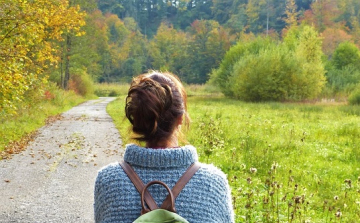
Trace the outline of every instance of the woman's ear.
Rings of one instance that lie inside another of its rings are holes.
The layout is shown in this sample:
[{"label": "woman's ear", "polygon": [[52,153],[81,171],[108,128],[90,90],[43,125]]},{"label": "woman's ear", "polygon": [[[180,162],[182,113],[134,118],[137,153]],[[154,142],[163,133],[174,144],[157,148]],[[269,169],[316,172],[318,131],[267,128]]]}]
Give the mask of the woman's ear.
[{"label": "woman's ear", "polygon": [[178,126],[182,125],[183,121],[183,115],[180,115],[177,119],[177,124],[176,122],[177,126]]}]

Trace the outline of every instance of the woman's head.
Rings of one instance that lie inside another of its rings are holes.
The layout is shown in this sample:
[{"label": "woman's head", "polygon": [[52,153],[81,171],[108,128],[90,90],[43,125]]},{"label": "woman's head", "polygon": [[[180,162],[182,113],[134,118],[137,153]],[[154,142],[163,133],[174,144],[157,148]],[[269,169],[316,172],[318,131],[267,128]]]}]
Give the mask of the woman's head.
[{"label": "woman's head", "polygon": [[180,81],[175,75],[153,71],[149,73],[141,75],[133,79],[126,100],[125,112],[128,119],[131,122],[133,131],[136,135],[135,139],[146,142],[149,145],[155,146],[170,139],[179,125],[181,124],[183,118],[184,116],[186,123],[189,119],[187,114],[186,99],[186,93]]}]

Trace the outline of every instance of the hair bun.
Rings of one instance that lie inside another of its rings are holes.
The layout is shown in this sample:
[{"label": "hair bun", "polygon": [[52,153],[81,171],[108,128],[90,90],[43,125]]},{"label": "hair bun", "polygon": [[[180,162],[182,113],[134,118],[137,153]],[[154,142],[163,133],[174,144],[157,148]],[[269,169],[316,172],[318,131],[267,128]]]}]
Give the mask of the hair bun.
[{"label": "hair bun", "polygon": [[[155,142],[170,137],[175,127],[177,118],[184,113],[184,100],[182,91],[184,90],[179,88],[183,86],[177,79],[172,79],[173,77],[163,74],[156,73],[156,74],[141,75],[134,79],[131,85],[127,95],[125,108],[126,116],[133,126],[132,125],[133,132],[138,135],[134,138],[143,141],[153,141]],[[178,85],[173,81],[178,81]]]}]

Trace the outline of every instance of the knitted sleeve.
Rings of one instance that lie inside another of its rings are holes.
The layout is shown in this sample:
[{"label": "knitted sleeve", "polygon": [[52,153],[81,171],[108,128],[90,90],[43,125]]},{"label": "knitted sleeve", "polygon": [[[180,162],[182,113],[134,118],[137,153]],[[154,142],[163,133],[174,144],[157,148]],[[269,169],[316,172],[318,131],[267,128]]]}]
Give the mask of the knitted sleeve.
[{"label": "knitted sleeve", "polygon": [[103,211],[101,210],[103,205],[103,201],[105,200],[103,196],[105,195],[102,191],[101,181],[101,177],[98,173],[95,183],[94,196],[94,216],[95,222],[101,222],[101,220],[103,217],[102,215]]},{"label": "knitted sleeve", "polygon": [[105,181],[103,172],[100,171],[97,177],[95,182],[94,199],[94,215],[95,222],[102,222],[106,219],[107,211],[107,204],[108,206],[107,200],[108,200],[107,196],[109,195],[107,192],[107,186],[106,181]]},{"label": "knitted sleeve", "polygon": [[207,165],[205,164],[199,174],[209,175],[204,177],[207,181],[203,190],[208,192],[208,204],[213,204],[209,206],[210,212],[212,212],[214,222],[223,223],[234,223],[234,214],[232,205],[231,192],[228,182],[227,177],[221,170],[217,168],[212,165]]}]

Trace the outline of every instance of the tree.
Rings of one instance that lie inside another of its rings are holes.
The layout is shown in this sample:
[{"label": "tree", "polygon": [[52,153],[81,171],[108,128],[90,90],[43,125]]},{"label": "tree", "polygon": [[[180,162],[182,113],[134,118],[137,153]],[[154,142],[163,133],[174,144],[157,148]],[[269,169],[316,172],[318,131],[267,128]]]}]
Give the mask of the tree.
[{"label": "tree", "polygon": [[287,0],[286,3],[285,16],[284,20],[286,24],[286,28],[288,29],[293,26],[296,26],[297,24],[298,17],[297,6],[295,2],[295,0]]},{"label": "tree", "polygon": [[334,28],[327,27],[322,33],[323,39],[323,44],[322,49],[325,55],[327,55],[329,59],[330,58],[335,50],[341,42],[350,41],[352,38],[352,36],[347,33],[344,29]]},{"label": "tree", "polygon": [[325,83],[325,75],[324,65],[322,61],[323,54],[322,49],[322,40],[318,32],[312,26],[302,25],[303,26],[291,28],[289,32],[285,38],[284,41],[288,48],[294,47],[294,54],[296,58],[299,62],[300,72],[294,81],[295,85],[295,90],[299,90],[293,94],[294,97],[300,99],[308,99],[315,98],[321,91]]},{"label": "tree", "polygon": [[233,10],[232,7],[234,7],[236,1],[232,0],[213,0],[213,6],[211,7],[212,13],[214,20],[218,21],[220,24],[224,24],[225,23],[229,20]]},{"label": "tree", "polygon": [[165,71],[169,71],[176,74],[182,79],[181,69],[184,67],[184,63],[187,56],[186,52],[186,48],[188,44],[188,41],[185,33],[175,30],[170,24],[170,26],[163,22],[158,29],[156,34],[149,44],[149,54],[151,58],[151,62],[152,68],[159,70]]},{"label": "tree", "polygon": [[325,30],[326,27],[333,27],[336,20],[336,16],[337,18],[339,14],[339,9],[338,9],[336,0],[318,0],[320,1],[316,1],[311,4],[311,8],[314,15],[315,20],[315,24],[314,25],[321,31]]},{"label": "tree", "polygon": [[193,22],[191,30],[192,38],[188,46],[186,63],[186,67],[183,69],[183,73],[186,74],[186,80],[191,83],[205,83],[209,79],[209,75],[212,69],[217,67],[220,63],[223,56],[230,46],[230,39],[226,30],[222,27],[216,21],[212,20],[197,20]]},{"label": "tree", "polygon": [[246,13],[248,20],[248,27],[251,32],[261,32],[263,29],[264,28],[262,24],[261,23],[261,9],[266,5],[266,1],[264,0],[249,0],[246,6]]},{"label": "tree", "polygon": [[43,75],[43,71],[50,66],[58,62],[58,58],[55,52],[58,48],[54,45],[54,41],[60,41],[64,40],[62,34],[65,32],[73,32],[77,35],[82,35],[80,27],[84,25],[84,14],[80,12],[79,6],[70,6],[67,0],[56,0],[52,1],[40,0],[36,1],[8,0],[3,0],[0,9],[0,22],[2,26],[0,33],[0,111],[16,112],[15,102],[20,101],[27,90],[30,89],[34,90],[39,89],[41,84],[48,78]]}]

